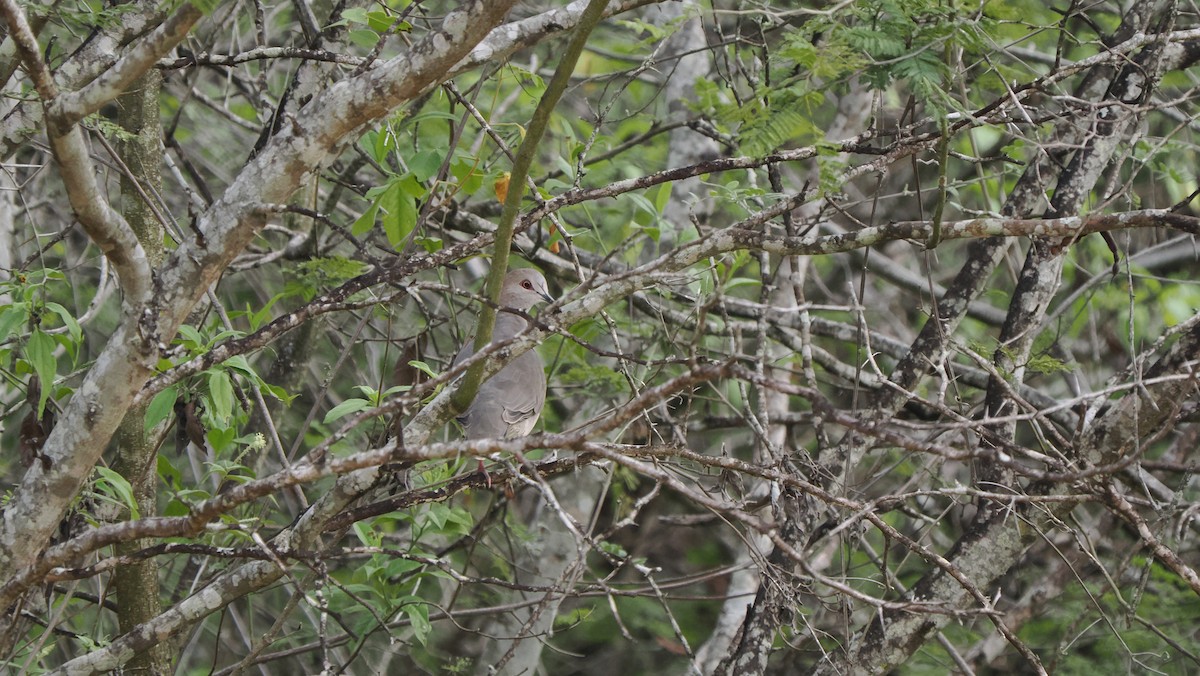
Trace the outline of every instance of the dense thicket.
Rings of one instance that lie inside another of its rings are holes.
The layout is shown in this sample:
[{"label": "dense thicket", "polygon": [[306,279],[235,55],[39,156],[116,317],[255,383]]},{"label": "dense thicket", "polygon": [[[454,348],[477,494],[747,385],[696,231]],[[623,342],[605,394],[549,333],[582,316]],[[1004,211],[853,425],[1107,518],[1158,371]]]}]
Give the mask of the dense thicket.
[{"label": "dense thicket", "polygon": [[[878,0],[828,2],[599,0],[589,3],[440,2],[29,3],[1,0],[0,239],[0,481],[0,662],[6,671],[170,673],[650,673],[974,673],[1118,671],[1187,674],[1200,669],[1195,370],[1200,356],[1195,144],[1200,15],[1191,3]],[[515,440],[463,440],[455,422],[465,370],[450,361],[497,296],[486,276],[520,265],[542,269],[559,300],[534,312],[531,331],[484,354],[484,375],[531,348],[546,361],[550,395],[535,434]]]}]

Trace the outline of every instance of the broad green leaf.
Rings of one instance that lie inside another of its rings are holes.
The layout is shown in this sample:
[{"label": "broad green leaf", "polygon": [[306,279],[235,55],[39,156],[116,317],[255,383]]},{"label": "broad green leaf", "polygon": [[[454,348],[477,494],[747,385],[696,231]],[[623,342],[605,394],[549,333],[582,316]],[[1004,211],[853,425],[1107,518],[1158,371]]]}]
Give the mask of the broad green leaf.
[{"label": "broad green leaf", "polygon": [[443,159],[443,153],[432,150],[425,150],[417,153],[409,159],[408,165],[416,180],[423,183],[434,177],[438,172],[441,166]]},{"label": "broad green leaf", "polygon": [[405,192],[400,182],[395,182],[384,195],[381,201],[385,213],[382,218],[382,224],[389,243],[394,248],[399,248],[412,231],[416,224],[417,212],[415,200]]},{"label": "broad green leaf", "polygon": [[[479,169],[479,161],[472,157],[455,159],[450,168],[451,175],[455,178],[463,192],[469,195],[475,194],[485,183],[485,179],[490,177]],[[492,175],[488,184],[494,183],[498,175]]]},{"label": "broad green leaf", "polygon": [[164,480],[168,486],[175,487],[182,485],[182,474],[171,462],[165,453],[159,453],[157,456],[157,470],[158,476]]},{"label": "broad green leaf", "polygon": [[0,308],[0,341],[6,340],[11,333],[20,326],[24,325],[28,320],[28,306],[23,302],[19,302]]},{"label": "broad green leaf", "polygon": [[157,394],[146,408],[144,419],[144,429],[148,431],[156,426],[164,420],[173,412],[174,406],[178,398],[178,393],[175,386],[169,386]]},{"label": "broad green leaf", "polygon": [[558,154],[553,157],[553,162],[568,180],[573,180],[574,178],[576,167]]},{"label": "broad green leaf", "polygon": [[380,396],[380,401],[389,396],[399,393],[410,391],[412,386],[410,385],[398,385],[387,388]]},{"label": "broad green leaf", "polygon": [[419,370],[427,375],[431,378],[437,378],[438,375],[429,365],[422,361],[416,360],[411,360],[407,364]]},{"label": "broad green leaf", "polygon": [[353,389],[357,389],[368,401],[377,401],[379,397],[379,392],[375,388],[364,385],[358,385]]},{"label": "broad green leaf", "polygon": [[667,33],[666,28],[647,21],[637,20],[614,20],[617,25],[624,27],[630,30],[640,38],[642,33],[646,33],[647,37],[643,39],[648,42],[659,42]]},{"label": "broad green leaf", "polygon": [[253,379],[258,379],[258,375],[253,369],[244,355],[234,355],[225,361],[224,364],[227,368],[237,371]]},{"label": "broad green leaf", "polygon": [[402,175],[394,180],[393,184],[399,185],[406,194],[416,199],[421,199],[425,197],[428,191],[426,187],[422,182],[418,181],[414,174],[410,172]]},{"label": "broad green leaf", "polygon": [[209,410],[214,420],[223,426],[229,419],[233,411],[234,394],[232,381],[228,373],[224,370],[214,370],[209,373],[208,381],[210,408]]},{"label": "broad green leaf", "polygon": [[391,28],[396,23],[397,18],[380,11],[373,11],[368,13],[368,24],[370,28],[382,34]]},{"label": "broad green leaf", "polygon": [[205,436],[214,451],[221,452],[232,446],[235,440],[237,432],[235,428],[210,427],[206,432]]},{"label": "broad green leaf", "polygon": [[740,277],[728,281],[724,286],[727,292],[742,286],[759,286],[762,280]]},{"label": "broad green leaf", "polygon": [[429,620],[428,607],[425,602],[417,597],[411,597],[413,601],[403,606],[402,611],[410,620],[414,638],[424,646],[430,633],[432,628]]},{"label": "broad green leaf", "polygon": [[637,193],[631,193],[626,196],[634,203],[636,208],[648,215],[653,216],[657,216],[659,212],[656,205],[644,196]]},{"label": "broad green leaf", "polygon": [[168,517],[185,516],[189,515],[191,511],[190,507],[179,499],[171,499],[163,510],[162,515]]},{"label": "broad green leaf", "polygon": [[427,512],[427,517],[429,521],[436,529],[440,530],[444,528],[446,522],[450,517],[450,509],[447,505],[440,503],[433,503],[429,505]]},{"label": "broad green leaf", "polygon": [[409,122],[414,123],[421,122],[427,120],[448,120],[458,122],[459,116],[453,114],[445,111],[437,110],[432,110],[417,114],[410,118]]},{"label": "broad green leaf", "polygon": [[25,355],[41,382],[41,395],[37,405],[37,414],[40,418],[43,412],[45,404],[52,390],[56,375],[57,363],[54,354],[54,347],[55,343],[52,337],[39,330],[35,329],[26,342]]},{"label": "broad green leaf", "polygon": [[375,142],[373,148],[373,156],[376,161],[381,164],[385,164],[389,153],[395,150],[396,144],[396,137],[390,125],[387,125],[379,131],[375,138]]},{"label": "broad green leaf", "polygon": [[660,215],[664,213],[667,206],[670,200],[672,192],[672,183],[665,183],[659,187],[653,199],[653,203],[656,210]]},{"label": "broad green leaf", "polygon": [[413,240],[429,253],[435,253],[443,248],[443,240],[439,238],[425,237],[417,237]]},{"label": "broad green leaf", "polygon": [[286,389],[280,386],[273,385],[262,381],[260,384],[260,390],[269,394],[274,398],[288,404],[298,395],[288,393]]},{"label": "broad green leaf", "polygon": [[141,518],[132,487],[126,478],[113,470],[102,466],[97,466],[96,470],[100,477],[96,484],[98,488],[105,488],[112,493],[112,497],[116,498],[119,502],[129,509],[132,519]]},{"label": "broad green leaf", "polygon": [[401,558],[395,558],[388,561],[386,568],[386,573],[388,578],[397,578],[421,567],[426,564],[409,559]]},{"label": "broad green leaf", "polygon": [[203,347],[205,344],[202,334],[194,327],[186,324],[179,327],[178,331],[181,341],[187,346],[195,348]]},{"label": "broad green leaf", "polygon": [[256,311],[250,311],[248,304],[246,316],[249,322],[251,331],[256,331],[270,319],[271,309],[275,303],[283,297],[283,294],[275,294],[263,307]]},{"label": "broad green leaf", "polygon": [[351,225],[351,233],[357,237],[369,232],[374,227],[375,219],[380,207],[379,203],[375,202]]},{"label": "broad green leaf", "polygon": [[75,318],[65,307],[58,303],[52,302],[46,303],[46,308],[58,315],[65,326],[67,327],[72,339],[77,342],[82,338],[82,329]]},{"label": "broad green leaf", "polygon": [[240,338],[245,334],[239,330],[231,329],[226,330],[223,330],[209,338],[208,344],[212,345],[230,338]]},{"label": "broad green leaf", "polygon": [[358,144],[361,150],[368,155],[378,163],[384,163],[384,158],[380,152],[386,152],[386,148],[379,147],[386,144],[385,132],[381,130],[366,131],[359,139]]},{"label": "broad green leaf", "polygon": [[347,32],[347,37],[350,42],[359,47],[369,49],[374,47],[378,42],[380,38],[379,34],[372,30],[366,29],[355,29]]},{"label": "broad green leaf", "polygon": [[360,24],[367,24],[369,20],[368,12],[365,8],[359,7],[352,7],[344,9],[341,13],[342,21]]},{"label": "broad green leaf", "polygon": [[364,399],[358,398],[352,398],[346,400],[336,406],[327,413],[323,421],[326,424],[341,418],[351,413],[364,410],[370,407],[370,402]]},{"label": "broad green leaf", "polygon": [[370,547],[376,547],[380,546],[382,540],[378,533],[373,530],[362,521],[358,521],[353,524],[353,529],[355,534],[364,545]]}]

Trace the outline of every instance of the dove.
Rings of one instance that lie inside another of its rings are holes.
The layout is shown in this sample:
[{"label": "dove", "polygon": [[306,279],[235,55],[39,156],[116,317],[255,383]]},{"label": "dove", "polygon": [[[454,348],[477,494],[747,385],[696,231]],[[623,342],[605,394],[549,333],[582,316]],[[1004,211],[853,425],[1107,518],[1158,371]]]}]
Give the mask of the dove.
[{"label": "dove", "polygon": [[[502,369],[481,384],[474,400],[463,415],[458,418],[468,439],[485,438],[512,439],[530,434],[539,419],[546,398],[546,379],[542,360],[535,350],[529,350],[513,360]],[[502,286],[491,341],[500,342],[513,338],[527,329],[528,320],[512,311],[528,312],[536,303],[554,301],[548,290],[545,278],[539,271],[531,269],[514,269],[505,276]],[[458,353],[452,365],[458,365],[475,353],[473,342],[468,342]]]}]

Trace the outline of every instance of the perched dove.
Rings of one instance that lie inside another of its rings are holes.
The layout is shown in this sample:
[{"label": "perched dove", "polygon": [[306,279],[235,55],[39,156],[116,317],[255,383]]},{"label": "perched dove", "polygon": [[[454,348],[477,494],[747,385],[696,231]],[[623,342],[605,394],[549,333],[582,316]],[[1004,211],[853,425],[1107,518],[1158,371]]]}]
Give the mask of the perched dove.
[{"label": "perched dove", "polygon": [[[474,400],[459,421],[464,427],[467,438],[499,438],[510,439],[530,434],[539,417],[546,397],[546,381],[543,362],[535,350],[530,350],[508,363],[505,367],[481,384]],[[505,276],[499,299],[499,305],[492,336],[492,342],[509,340],[527,329],[527,320],[507,309],[525,312],[541,301],[553,302],[553,297],[548,293],[546,280],[540,272],[532,269],[514,269]],[[474,354],[473,343],[467,343],[454,358],[455,366]]]}]

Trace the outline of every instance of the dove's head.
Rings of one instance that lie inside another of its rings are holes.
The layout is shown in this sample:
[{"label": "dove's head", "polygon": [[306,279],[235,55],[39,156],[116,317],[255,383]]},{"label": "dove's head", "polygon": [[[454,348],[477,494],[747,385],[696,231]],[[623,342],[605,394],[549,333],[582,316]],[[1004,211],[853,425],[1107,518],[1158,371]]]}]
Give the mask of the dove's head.
[{"label": "dove's head", "polygon": [[539,302],[553,302],[554,298],[550,295],[545,278],[538,270],[523,268],[512,270],[505,276],[499,300],[499,306],[522,311],[527,311]]}]

